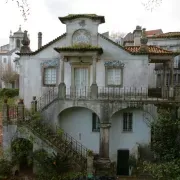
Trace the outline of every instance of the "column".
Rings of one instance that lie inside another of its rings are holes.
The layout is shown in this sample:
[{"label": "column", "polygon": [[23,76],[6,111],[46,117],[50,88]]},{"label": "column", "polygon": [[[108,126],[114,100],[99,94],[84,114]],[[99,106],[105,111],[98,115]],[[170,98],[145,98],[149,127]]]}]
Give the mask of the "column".
[{"label": "column", "polygon": [[59,79],[61,79],[60,83],[64,83],[64,60],[61,60],[60,68],[61,78]]},{"label": "column", "polygon": [[174,59],[171,60],[170,69],[170,80],[169,93],[169,97],[172,98],[174,97]]},{"label": "column", "polygon": [[101,123],[100,126],[100,152],[99,150],[100,158],[103,159],[108,159],[109,161],[109,130],[111,126],[111,124],[109,123]]},{"label": "column", "polygon": [[91,98],[93,99],[97,99],[98,95],[98,87],[96,81],[96,64],[97,56],[93,56],[93,60],[92,58],[93,62],[93,81],[91,87]]},{"label": "column", "polygon": [[167,64],[165,63],[163,63],[163,67],[162,80],[162,91],[161,89],[162,93],[162,97],[165,98],[167,93],[166,89],[167,90],[166,82],[167,80]]},{"label": "column", "polygon": [[66,86],[64,82],[64,58],[62,57],[60,61],[61,62],[60,65],[60,75],[61,73],[60,78],[60,83],[58,87],[58,97],[61,99],[65,98],[66,94]]},{"label": "column", "polygon": [[94,56],[93,57],[93,83],[91,84],[96,84],[96,58],[98,57]]}]

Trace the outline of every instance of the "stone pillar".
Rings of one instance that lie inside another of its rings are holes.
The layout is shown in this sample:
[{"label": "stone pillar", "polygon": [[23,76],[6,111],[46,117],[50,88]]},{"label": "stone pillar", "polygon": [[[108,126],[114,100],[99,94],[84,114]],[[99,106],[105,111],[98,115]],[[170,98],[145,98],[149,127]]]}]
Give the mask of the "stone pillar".
[{"label": "stone pillar", "polygon": [[58,87],[58,97],[61,98],[65,98],[66,94],[66,86],[64,82],[64,60],[62,57],[60,65],[60,75],[61,73],[60,79],[60,83]]},{"label": "stone pillar", "polygon": [[33,96],[33,99],[31,103],[31,107],[32,113],[38,112],[37,111],[37,103],[36,96]]},{"label": "stone pillar", "polygon": [[99,150],[100,158],[103,159],[109,159],[109,130],[111,126],[111,124],[109,123],[101,123],[100,126],[100,152]]},{"label": "stone pillar", "polygon": [[165,63],[163,63],[163,70],[162,77],[163,75],[162,82],[162,90],[161,88],[162,93],[162,97],[165,98],[167,93],[167,88],[166,84],[167,78],[167,64]]},{"label": "stone pillar", "polygon": [[96,81],[96,64],[97,56],[93,56],[93,82],[91,86],[91,98],[96,99],[97,99],[98,95],[98,87]]},{"label": "stone pillar", "polygon": [[88,155],[87,158],[87,174],[89,178],[92,178],[94,173],[94,169],[93,162],[94,158],[93,155]]},{"label": "stone pillar", "polygon": [[24,103],[22,99],[20,99],[18,105],[18,115],[17,119],[18,117],[17,121],[20,122],[24,121],[25,117],[24,110]]},{"label": "stone pillar", "polygon": [[174,61],[172,58],[170,66],[170,80],[169,93],[169,97],[172,98],[174,97]]},{"label": "stone pillar", "polygon": [[7,102],[7,98],[6,100],[5,98],[3,106],[2,119],[3,126],[7,126],[9,122],[9,106]]}]

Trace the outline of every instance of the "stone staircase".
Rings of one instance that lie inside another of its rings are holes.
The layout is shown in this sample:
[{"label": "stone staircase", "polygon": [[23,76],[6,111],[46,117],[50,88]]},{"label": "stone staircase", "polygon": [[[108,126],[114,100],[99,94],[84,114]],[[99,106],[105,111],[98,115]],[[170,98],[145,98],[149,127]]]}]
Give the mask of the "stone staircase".
[{"label": "stone staircase", "polygon": [[62,130],[63,129],[58,129],[58,131],[57,132],[53,132],[46,124],[42,124],[41,122],[36,121],[32,119],[33,120],[27,121],[25,121],[22,125],[29,129],[31,132],[42,140],[55,150],[56,152],[61,154],[62,155],[68,156],[72,163],[71,164],[79,170],[82,171],[86,170],[87,166],[87,159],[88,149],[81,144],[67,133]]}]

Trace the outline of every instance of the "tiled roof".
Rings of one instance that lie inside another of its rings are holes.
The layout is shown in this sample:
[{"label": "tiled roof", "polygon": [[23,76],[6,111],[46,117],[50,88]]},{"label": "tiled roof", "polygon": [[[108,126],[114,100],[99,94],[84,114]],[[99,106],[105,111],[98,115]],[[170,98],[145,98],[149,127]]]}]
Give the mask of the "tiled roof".
[{"label": "tiled roof", "polygon": [[49,46],[58,41],[67,35],[66,34],[65,32],[64,34],[63,34],[60,36],[59,36],[53,40],[43,46],[35,51],[30,53],[17,53],[17,55],[21,55],[19,56],[26,55],[35,55]]},{"label": "tiled roof", "polygon": [[158,30],[150,30],[146,31],[146,35],[147,37],[150,36],[158,35],[163,33],[164,32],[160,29],[156,29]]},{"label": "tiled roof", "polygon": [[180,36],[180,32],[168,32],[166,33],[162,33],[164,34],[156,35],[149,38],[179,38]]},{"label": "tiled roof", "polygon": [[164,49],[160,48],[159,47],[150,45],[149,47],[148,45],[148,52],[141,52],[140,50],[140,46],[129,46],[125,47],[125,50],[131,53],[131,54],[138,55],[142,55],[146,54],[153,55],[179,55],[180,53],[176,52],[169,51]]},{"label": "tiled roof", "polygon": [[76,19],[79,18],[88,18],[94,20],[100,20],[102,24],[103,22],[104,24],[105,20],[104,16],[100,16],[95,14],[70,14],[68,15],[63,17],[59,17],[59,20],[63,23],[65,23],[65,21],[70,20]]}]

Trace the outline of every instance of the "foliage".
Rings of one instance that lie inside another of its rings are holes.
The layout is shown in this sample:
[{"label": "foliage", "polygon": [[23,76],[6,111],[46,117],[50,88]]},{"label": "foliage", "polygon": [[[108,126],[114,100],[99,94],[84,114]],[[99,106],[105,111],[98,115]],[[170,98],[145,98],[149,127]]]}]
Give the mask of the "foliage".
[{"label": "foliage", "polygon": [[176,180],[180,179],[180,166],[179,168],[180,160],[180,145],[179,136],[180,138],[179,130],[180,120],[174,118],[172,113],[173,113],[172,109],[160,109],[159,112],[159,116],[157,120],[152,124],[152,146],[151,144],[153,155],[154,153],[155,160],[154,162],[146,161],[144,161],[143,166],[143,171],[151,173],[151,174],[155,179],[160,180]]},{"label": "foliage", "polygon": [[0,89],[0,97],[4,97],[11,98],[18,96],[19,96],[19,89],[12,89],[2,88],[4,89]]},{"label": "foliage", "polygon": [[9,177],[11,175],[12,163],[11,162],[6,160],[7,159],[0,159],[0,176],[3,177]]},{"label": "foliage", "polygon": [[134,154],[131,154],[129,158],[128,164],[130,165],[128,166],[135,167],[137,166],[137,159],[136,159]]}]

